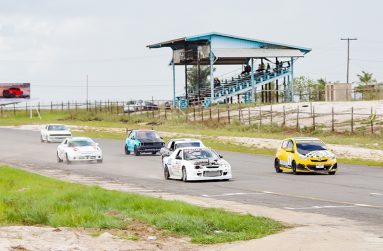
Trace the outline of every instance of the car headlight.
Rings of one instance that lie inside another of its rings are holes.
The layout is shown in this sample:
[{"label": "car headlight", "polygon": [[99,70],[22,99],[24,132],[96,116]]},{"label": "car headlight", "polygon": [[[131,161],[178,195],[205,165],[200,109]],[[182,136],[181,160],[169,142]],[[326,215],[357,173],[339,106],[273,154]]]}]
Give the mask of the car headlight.
[{"label": "car headlight", "polygon": [[299,159],[303,160],[307,160],[309,158],[307,156],[300,154],[298,154]]},{"label": "car headlight", "polygon": [[335,154],[331,156],[330,159],[331,160],[336,161],[336,155]]}]

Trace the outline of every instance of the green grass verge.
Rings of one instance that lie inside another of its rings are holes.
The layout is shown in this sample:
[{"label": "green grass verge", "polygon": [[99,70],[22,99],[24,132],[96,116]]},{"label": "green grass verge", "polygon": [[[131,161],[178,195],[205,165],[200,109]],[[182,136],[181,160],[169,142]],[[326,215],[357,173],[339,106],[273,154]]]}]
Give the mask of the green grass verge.
[{"label": "green grass verge", "polygon": [[[65,182],[41,176],[6,166],[0,166],[0,225],[46,225],[56,227],[78,227],[108,229],[122,229],[127,228],[132,220],[136,220],[153,225],[158,229],[182,236],[190,236],[193,243],[200,243],[209,244],[253,239],[276,233],[284,229],[284,225],[271,219],[249,215],[229,212],[219,209],[202,208],[178,201],[168,201],[135,194],[107,190],[97,187],[93,187]],[[223,231],[218,234],[214,231]]]}]

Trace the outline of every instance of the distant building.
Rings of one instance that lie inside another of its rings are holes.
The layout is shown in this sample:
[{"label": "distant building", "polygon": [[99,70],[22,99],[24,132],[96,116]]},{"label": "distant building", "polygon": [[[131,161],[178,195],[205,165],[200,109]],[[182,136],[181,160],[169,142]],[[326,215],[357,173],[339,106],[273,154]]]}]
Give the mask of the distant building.
[{"label": "distant building", "polygon": [[327,83],[325,87],[325,100],[328,101],[347,101],[351,100],[352,90],[351,84],[343,83]]}]

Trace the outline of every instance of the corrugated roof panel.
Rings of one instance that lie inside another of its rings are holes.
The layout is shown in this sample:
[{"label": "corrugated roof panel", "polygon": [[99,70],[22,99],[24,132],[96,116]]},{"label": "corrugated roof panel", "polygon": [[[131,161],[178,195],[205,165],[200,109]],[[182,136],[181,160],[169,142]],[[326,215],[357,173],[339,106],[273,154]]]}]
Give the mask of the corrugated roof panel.
[{"label": "corrugated roof panel", "polygon": [[274,49],[252,48],[247,48],[243,49],[233,48],[215,48],[217,49],[213,49],[213,52],[216,57],[221,58],[256,58],[279,57],[302,57],[304,56],[302,52],[300,50],[296,49]]}]

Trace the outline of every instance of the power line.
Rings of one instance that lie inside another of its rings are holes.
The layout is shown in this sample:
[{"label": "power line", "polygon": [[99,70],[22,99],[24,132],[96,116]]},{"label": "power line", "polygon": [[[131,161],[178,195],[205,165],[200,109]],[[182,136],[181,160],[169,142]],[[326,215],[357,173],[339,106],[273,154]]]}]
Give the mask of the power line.
[{"label": "power line", "polygon": [[358,39],[356,38],[341,38],[341,40],[343,40],[347,41],[347,85],[349,82],[349,66],[350,56],[349,58],[350,50],[350,41],[354,41]]}]

